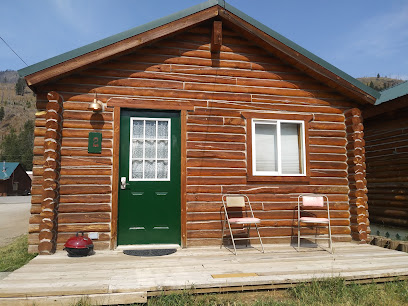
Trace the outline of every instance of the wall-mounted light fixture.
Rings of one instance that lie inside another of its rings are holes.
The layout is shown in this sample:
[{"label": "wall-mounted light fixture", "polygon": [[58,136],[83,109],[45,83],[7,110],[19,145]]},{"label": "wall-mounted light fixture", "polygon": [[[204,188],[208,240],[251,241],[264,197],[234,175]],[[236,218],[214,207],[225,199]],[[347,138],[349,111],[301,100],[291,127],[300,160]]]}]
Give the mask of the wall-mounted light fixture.
[{"label": "wall-mounted light fixture", "polygon": [[103,103],[99,100],[97,100],[97,94],[95,91],[95,96],[93,102],[89,104],[88,109],[88,110],[92,110],[94,112],[99,112],[103,111]]}]

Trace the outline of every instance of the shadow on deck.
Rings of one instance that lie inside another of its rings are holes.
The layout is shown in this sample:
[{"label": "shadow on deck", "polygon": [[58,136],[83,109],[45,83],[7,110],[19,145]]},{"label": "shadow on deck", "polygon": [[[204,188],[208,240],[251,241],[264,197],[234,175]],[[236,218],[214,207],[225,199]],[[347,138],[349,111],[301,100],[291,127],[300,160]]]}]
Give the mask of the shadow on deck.
[{"label": "shadow on deck", "polygon": [[38,256],[25,266],[12,273],[0,282],[0,305],[68,305],[86,295],[90,297],[93,303],[106,304],[142,303],[147,301],[147,297],[160,294],[164,291],[169,291],[193,288],[198,293],[288,288],[298,283],[326,278],[341,277],[349,281],[364,282],[380,282],[408,278],[408,254],[365,244],[343,243],[335,243],[333,255],[319,248],[302,248],[299,252],[289,245],[265,245],[265,253],[261,253],[257,248],[238,249],[237,257],[226,249],[217,247],[192,247],[162,256],[129,256],[120,251],[97,251],[95,255],[81,258],[68,257],[64,251],[51,256]]}]

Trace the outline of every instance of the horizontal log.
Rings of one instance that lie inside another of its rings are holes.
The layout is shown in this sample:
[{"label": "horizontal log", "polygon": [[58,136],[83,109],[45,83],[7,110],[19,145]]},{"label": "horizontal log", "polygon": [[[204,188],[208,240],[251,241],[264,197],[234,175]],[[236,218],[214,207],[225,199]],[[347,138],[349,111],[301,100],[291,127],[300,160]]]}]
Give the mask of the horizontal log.
[{"label": "horizontal log", "polygon": [[236,134],[234,135],[218,133],[219,134],[213,133],[198,133],[188,132],[187,135],[187,140],[189,141],[216,142],[236,142],[241,143],[245,142],[246,137],[243,135]]},{"label": "horizontal log", "polygon": [[104,194],[100,194],[80,195],[73,195],[69,194],[71,195],[61,195],[60,198],[60,203],[110,203],[111,199],[110,195]]},{"label": "horizontal log", "polygon": [[335,146],[344,146],[347,144],[347,140],[343,138],[327,138],[311,137],[309,140],[310,145],[316,145]]},{"label": "horizontal log", "polygon": [[105,176],[62,176],[60,180],[60,184],[63,185],[79,185],[83,184],[98,185],[110,185],[111,183],[111,179],[109,176],[103,177]]},{"label": "horizontal log", "polygon": [[230,185],[245,184],[246,182],[246,177],[231,177],[227,179],[223,177],[188,177],[187,180],[187,185]]},{"label": "horizontal log", "polygon": [[347,152],[345,147],[332,146],[314,145],[310,145],[309,148],[309,152],[312,153],[321,153],[340,154],[346,154]]},{"label": "horizontal log", "polygon": [[[222,206],[222,194],[235,193],[241,191],[248,196],[251,202],[261,202],[265,205],[274,205],[277,203],[290,203],[297,205],[298,194],[290,194],[276,193],[276,188],[267,186],[258,187],[256,186],[252,188],[249,186],[241,188],[241,189],[223,186],[221,191],[221,186],[187,186],[187,191],[195,191],[198,193],[187,194],[187,200],[188,206],[197,204],[192,202],[202,202],[206,205],[210,202],[217,203]],[[346,192],[342,194],[327,194],[328,198],[330,202],[338,203],[339,202],[348,203],[349,198]],[[212,192],[207,193],[207,189],[213,188]]]},{"label": "horizontal log", "polygon": [[83,167],[81,168],[63,168],[60,170],[61,174],[61,176],[68,175],[84,176],[90,175],[95,176],[93,175],[100,176],[109,176],[113,173],[111,168],[102,168],[98,167],[98,168],[87,167]]},{"label": "horizontal log", "polygon": [[[261,222],[259,229],[261,237],[287,236],[294,236],[294,231],[293,227],[263,227]],[[205,230],[189,229],[187,233],[188,238],[216,238],[221,239],[221,226],[216,228],[210,228]],[[350,228],[345,226],[337,226],[332,228],[332,234],[350,234]],[[306,228],[302,228],[302,235],[316,235],[316,230],[304,227]],[[319,228],[317,231],[317,235],[327,234],[328,232],[327,228]],[[240,236],[247,237],[246,232],[242,232],[234,235],[234,237]],[[257,234],[255,230],[251,230],[250,237],[257,237]],[[227,235],[229,238],[229,232]]]},{"label": "horizontal log", "polygon": [[[291,198],[287,197],[288,201],[271,202],[267,201],[256,200],[251,195],[251,205],[256,215],[259,212],[265,211],[278,210],[284,210],[292,212],[295,211],[297,215],[297,198]],[[223,215],[223,204],[219,201],[221,201],[221,195],[218,195],[217,202],[213,202],[215,201],[187,203],[187,213],[194,212],[221,212]],[[340,210],[345,211],[349,210],[349,206],[347,202],[342,202],[334,201],[330,203],[330,210]]]},{"label": "horizontal log", "polygon": [[347,168],[347,164],[343,162],[335,162],[315,161],[311,161],[310,163],[311,169],[317,169],[332,170],[330,169],[337,170],[346,170]]},{"label": "horizontal log", "polygon": [[208,167],[219,168],[242,168],[246,169],[246,162],[243,160],[238,160],[208,159],[189,159],[191,158],[187,159],[187,167],[200,167],[204,168]]},{"label": "horizontal log", "polygon": [[[73,147],[78,147],[87,148],[88,146],[88,136],[85,138],[80,139],[78,138],[70,138],[66,137],[62,139],[62,147],[66,148]],[[102,139],[101,147],[104,148],[112,148],[112,139]]]},{"label": "horizontal log", "polygon": [[68,119],[77,120],[81,120],[97,122],[108,122],[113,120],[113,114],[108,112],[97,113],[97,114],[91,111],[85,111],[81,112],[75,111],[67,111],[69,110],[63,112],[64,120]]},{"label": "horizontal log", "polygon": [[[65,244],[69,238],[70,238],[76,235],[76,232],[72,232],[68,233],[64,232],[59,232],[57,236],[57,243],[60,244]],[[110,233],[106,233],[102,232],[98,234],[100,235],[96,241],[93,241],[94,244],[94,242],[105,241],[110,241]],[[85,232],[85,236],[88,236],[87,232],[86,234]]]},{"label": "horizontal log", "polygon": [[246,149],[246,144],[244,143],[232,143],[212,142],[194,142],[188,141],[187,144],[187,149],[198,150],[222,150],[241,151],[245,151]]},{"label": "horizontal log", "polygon": [[58,216],[58,222],[60,226],[60,224],[75,223],[97,223],[110,222],[110,213],[59,213]]},{"label": "horizontal log", "polygon": [[221,186],[210,186],[206,185],[204,186],[186,186],[186,192],[189,193],[214,193],[221,194],[222,189]]},{"label": "horizontal log", "polygon": [[111,186],[98,186],[94,185],[82,186],[84,185],[73,186],[67,185],[69,186],[63,185],[60,187],[60,191],[61,195],[70,195],[89,194],[93,194],[97,195],[102,194],[110,194],[112,190],[111,191]]},{"label": "horizontal log", "polygon": [[74,204],[60,203],[58,210],[59,213],[75,213],[96,212],[111,212],[111,208],[110,204],[98,204],[100,203],[94,204],[90,203],[80,204]]},{"label": "horizontal log", "polygon": [[344,131],[331,131],[313,130],[309,130],[309,136],[322,137],[338,137],[342,138],[346,137],[346,132]]},{"label": "horizontal log", "polygon": [[347,157],[346,155],[338,154],[322,154],[310,153],[309,156],[310,160],[313,161],[328,161],[345,162],[347,161]]},{"label": "horizontal log", "polygon": [[228,159],[235,159],[242,160],[246,158],[246,156],[245,152],[239,151],[238,152],[234,151],[213,151],[215,150],[209,151],[198,151],[188,150],[187,153],[187,158],[207,158]]},{"label": "horizontal log", "polygon": [[244,169],[212,169],[194,168],[190,168],[188,169],[187,170],[187,175],[190,176],[205,176],[212,177],[225,176],[229,177],[238,176],[243,177],[241,176],[246,176],[248,170]]},{"label": "horizontal log", "polygon": [[298,185],[300,186],[293,185],[295,186],[281,185],[277,185],[272,187],[259,188],[252,186],[227,186],[223,187],[223,193],[238,193],[249,194],[263,192],[273,192],[277,194],[282,193],[280,194],[295,193],[312,193],[335,194],[346,194],[349,192],[349,188],[345,186],[310,186],[304,185],[306,186]]},{"label": "horizontal log", "polygon": [[214,133],[218,133],[239,134],[245,134],[246,131],[244,127],[236,126],[222,126],[194,125],[187,125],[187,132],[195,132]]},{"label": "horizontal log", "polygon": [[[253,214],[258,218],[262,220],[279,220],[288,219],[293,220],[297,218],[295,211],[281,211],[277,210],[275,211],[259,211]],[[210,212],[206,213],[187,213],[187,222],[196,221],[218,221],[223,219],[220,216],[220,212]],[[330,215],[332,219],[349,219],[350,216],[349,211],[333,211]],[[317,217],[322,218],[327,217],[327,212],[321,211],[312,211]]]},{"label": "horizontal log", "polygon": [[112,165],[112,159],[110,158],[101,157],[93,156],[92,158],[86,157],[77,158],[64,156],[61,159],[61,166],[63,167],[80,166],[78,167],[97,166],[103,166]]}]

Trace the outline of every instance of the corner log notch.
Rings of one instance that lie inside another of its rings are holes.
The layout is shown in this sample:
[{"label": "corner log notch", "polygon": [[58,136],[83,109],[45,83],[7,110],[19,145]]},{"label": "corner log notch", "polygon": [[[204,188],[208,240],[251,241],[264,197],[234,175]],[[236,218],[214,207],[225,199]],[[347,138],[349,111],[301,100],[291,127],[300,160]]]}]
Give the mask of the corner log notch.
[{"label": "corner log notch", "polygon": [[351,230],[353,239],[362,242],[367,242],[367,230],[369,226],[367,196],[366,166],[365,161],[365,142],[362,136],[364,136],[361,111],[356,108],[345,111],[347,135],[348,176],[350,189],[349,194]]},{"label": "corner log notch", "polygon": [[43,181],[42,185],[43,189],[42,197],[41,212],[40,214],[41,218],[38,250],[41,255],[48,255],[54,253],[56,248],[57,228],[57,219],[59,199],[61,152],[60,154],[61,144],[62,116],[63,106],[62,98],[57,92],[50,92],[47,96],[48,101],[46,109],[46,122],[45,126],[46,130],[44,141],[44,150]]}]

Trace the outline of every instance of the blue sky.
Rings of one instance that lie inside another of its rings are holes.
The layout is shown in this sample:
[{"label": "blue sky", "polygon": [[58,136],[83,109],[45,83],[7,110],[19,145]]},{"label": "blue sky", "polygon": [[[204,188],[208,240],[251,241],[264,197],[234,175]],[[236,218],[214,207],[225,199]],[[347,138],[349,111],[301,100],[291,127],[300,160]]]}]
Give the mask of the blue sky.
[{"label": "blue sky", "polygon": [[[380,75],[408,79],[408,0],[344,0],[340,1],[318,0],[287,0],[283,1],[265,0],[226,0],[230,4],[327,61],[347,73],[355,77]],[[203,2],[202,0],[42,0],[1,0],[0,36],[30,65],[71,50]],[[12,69],[16,70],[26,66],[0,40],[0,70]]]}]

